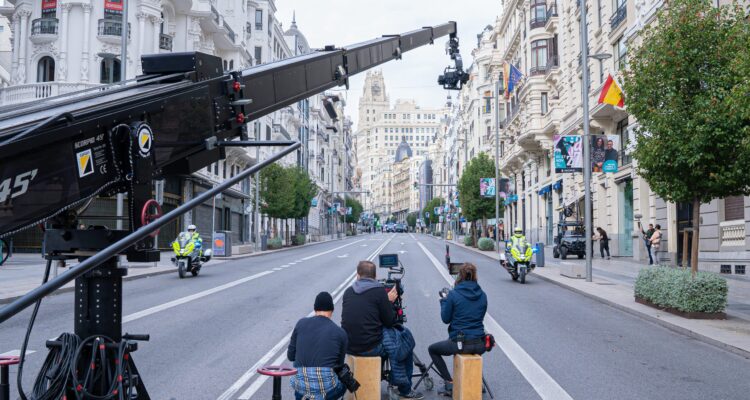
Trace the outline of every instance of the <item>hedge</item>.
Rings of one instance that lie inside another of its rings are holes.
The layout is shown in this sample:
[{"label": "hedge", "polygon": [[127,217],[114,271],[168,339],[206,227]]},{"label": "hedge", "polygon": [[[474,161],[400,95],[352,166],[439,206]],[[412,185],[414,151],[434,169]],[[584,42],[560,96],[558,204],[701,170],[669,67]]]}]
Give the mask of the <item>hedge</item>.
[{"label": "hedge", "polygon": [[280,237],[276,237],[268,240],[267,244],[267,248],[272,250],[276,249],[280,249],[282,246],[282,241]]},{"label": "hedge", "polygon": [[473,237],[471,236],[465,236],[463,240],[465,246],[473,246],[474,244]]},{"label": "hedge", "polygon": [[478,241],[478,247],[480,250],[487,251],[494,250],[495,246],[494,245],[494,240],[490,238],[480,238]]},{"label": "hedge", "polygon": [[635,295],[659,306],[673,308],[685,312],[696,312],[715,313],[722,312],[726,309],[728,288],[726,280],[718,275],[707,272],[698,272],[694,279],[689,269],[665,267],[658,267],[654,268],[645,268],[640,271],[635,284]]},{"label": "hedge", "polygon": [[306,236],[302,234],[296,234],[292,239],[292,244],[295,245],[301,245],[305,244],[306,240]]}]

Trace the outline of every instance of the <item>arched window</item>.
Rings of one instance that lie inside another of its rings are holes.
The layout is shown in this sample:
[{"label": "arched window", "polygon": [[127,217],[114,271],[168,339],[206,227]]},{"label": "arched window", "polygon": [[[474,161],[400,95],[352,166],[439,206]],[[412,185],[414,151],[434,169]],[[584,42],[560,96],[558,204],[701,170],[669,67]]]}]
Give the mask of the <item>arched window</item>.
[{"label": "arched window", "polygon": [[100,82],[105,84],[117,82],[121,81],[121,62],[116,58],[104,58],[100,64]]},{"label": "arched window", "polygon": [[49,56],[45,56],[40,59],[38,63],[37,76],[37,82],[47,82],[54,81],[55,66],[55,62],[53,58]]},{"label": "arched window", "polygon": [[234,60],[230,60],[229,63],[229,70],[234,70],[233,61]]}]

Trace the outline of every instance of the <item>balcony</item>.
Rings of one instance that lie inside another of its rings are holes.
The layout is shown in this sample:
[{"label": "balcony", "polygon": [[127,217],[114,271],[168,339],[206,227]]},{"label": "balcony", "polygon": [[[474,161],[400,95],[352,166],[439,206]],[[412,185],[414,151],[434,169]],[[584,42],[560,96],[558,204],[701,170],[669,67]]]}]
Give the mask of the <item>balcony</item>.
[{"label": "balcony", "polygon": [[32,42],[37,43],[52,41],[56,39],[58,34],[58,24],[59,22],[57,18],[40,18],[32,20],[31,31],[31,36],[30,38]]},{"label": "balcony", "polygon": [[557,3],[553,2],[546,11],[546,15],[547,19],[546,21],[545,28],[549,33],[553,34],[556,32],[559,18],[558,16]]},{"label": "balcony", "polygon": [[555,2],[554,2],[548,7],[547,12],[547,18],[557,17],[558,15],[557,7],[557,3]]},{"label": "balcony", "polygon": [[610,23],[611,32],[614,32],[621,23],[626,19],[627,15],[627,3],[623,3],[615,12],[611,18]]},{"label": "balcony", "polygon": [[529,75],[532,76],[545,75],[547,71],[547,65],[545,64],[546,65],[535,66],[530,68],[529,71]]},{"label": "balcony", "polygon": [[745,220],[736,220],[734,221],[726,221],[720,223],[720,230],[721,246],[745,246]]},{"label": "balcony", "polygon": [[230,39],[231,39],[232,43],[236,43],[236,35],[234,31],[232,29],[226,22],[227,21],[223,21],[222,20],[224,29],[226,29],[228,33],[227,34]]},{"label": "balcony", "polygon": [[547,82],[553,85],[556,84],[559,77],[559,57],[556,55],[550,55],[547,59],[545,78]]},{"label": "balcony", "polygon": [[[97,34],[99,39],[103,41],[114,43],[120,43],[122,36],[122,20],[106,19],[98,19],[98,29]],[[131,37],[131,25],[132,24],[128,23],[128,41]]]},{"label": "balcony", "polygon": [[57,82],[44,82],[40,83],[35,83],[11,86],[0,89],[0,105],[4,106],[9,105],[25,103],[76,92],[94,87],[103,86],[99,84],[73,83]]},{"label": "balcony", "polygon": [[160,50],[172,51],[173,45],[173,40],[172,36],[164,34],[160,34],[159,45]]}]

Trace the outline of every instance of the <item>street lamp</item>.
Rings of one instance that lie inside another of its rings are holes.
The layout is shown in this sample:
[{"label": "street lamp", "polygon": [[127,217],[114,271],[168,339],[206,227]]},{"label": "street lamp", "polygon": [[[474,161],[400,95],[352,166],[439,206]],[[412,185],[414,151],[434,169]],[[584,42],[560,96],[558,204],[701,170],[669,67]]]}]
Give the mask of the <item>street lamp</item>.
[{"label": "street lamp", "polygon": [[586,236],[585,240],[586,278],[586,282],[592,282],[592,256],[593,256],[591,236],[593,230],[592,219],[591,188],[591,155],[589,125],[589,81],[588,58],[598,59],[600,62],[611,57],[611,55],[604,53],[588,55],[588,40],[586,6],[580,6],[581,12],[581,17],[580,28],[581,36],[582,80],[583,135],[582,140],[583,149],[584,193],[584,231]]}]

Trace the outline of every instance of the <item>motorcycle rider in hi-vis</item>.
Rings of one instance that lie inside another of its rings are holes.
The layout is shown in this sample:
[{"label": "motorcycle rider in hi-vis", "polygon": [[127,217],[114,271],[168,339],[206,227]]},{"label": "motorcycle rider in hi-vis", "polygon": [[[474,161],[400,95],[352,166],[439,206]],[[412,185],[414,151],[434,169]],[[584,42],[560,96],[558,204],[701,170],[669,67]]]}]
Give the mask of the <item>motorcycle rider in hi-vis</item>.
[{"label": "motorcycle rider in hi-vis", "polygon": [[196,226],[192,224],[188,226],[187,231],[191,235],[191,239],[194,244],[194,250],[191,254],[191,260],[202,256],[202,239],[197,230]]},{"label": "motorcycle rider in hi-vis", "polygon": [[511,240],[507,245],[513,260],[514,265],[516,261],[523,262],[530,262],[533,254],[533,252],[526,239],[523,233],[521,227],[515,227],[513,237],[512,235]]}]

